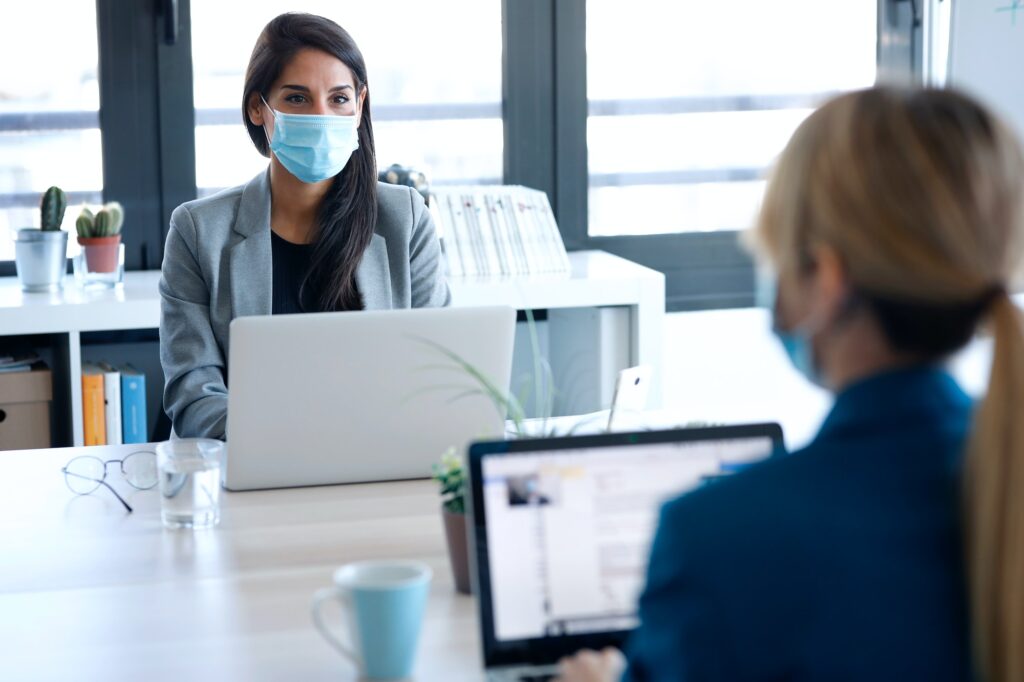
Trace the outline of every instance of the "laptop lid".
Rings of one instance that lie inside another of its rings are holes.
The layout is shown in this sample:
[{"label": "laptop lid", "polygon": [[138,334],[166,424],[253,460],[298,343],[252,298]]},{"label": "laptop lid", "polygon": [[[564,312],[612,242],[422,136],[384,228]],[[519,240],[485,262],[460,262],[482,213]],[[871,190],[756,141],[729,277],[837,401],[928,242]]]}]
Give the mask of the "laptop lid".
[{"label": "laptop lid", "polygon": [[629,631],[638,625],[637,602],[645,578],[648,554],[661,504],[670,498],[784,450],[781,430],[777,424],[746,425],[472,444],[469,455],[473,557],[485,667],[549,664],[584,647],[621,646]]},{"label": "laptop lid", "polygon": [[509,385],[516,314],[512,307],[418,309],[244,317],[231,322],[226,462],[223,468],[223,485],[230,490],[344,483],[429,477],[432,464],[450,447],[463,448],[473,439],[501,437],[505,418],[489,400],[455,358],[461,358],[505,390]]}]

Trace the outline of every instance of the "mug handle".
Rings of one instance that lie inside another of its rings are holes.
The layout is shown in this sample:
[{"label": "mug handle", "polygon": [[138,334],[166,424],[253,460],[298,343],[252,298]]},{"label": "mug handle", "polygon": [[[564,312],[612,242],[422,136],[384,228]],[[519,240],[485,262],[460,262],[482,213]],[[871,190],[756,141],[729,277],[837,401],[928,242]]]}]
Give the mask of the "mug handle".
[{"label": "mug handle", "polygon": [[328,601],[336,601],[345,609],[351,609],[352,605],[347,596],[334,588],[321,588],[314,595],[311,606],[311,612],[313,623],[319,632],[334,648],[359,668],[360,662],[358,655],[346,644],[334,636],[323,620],[322,613],[322,605]]}]

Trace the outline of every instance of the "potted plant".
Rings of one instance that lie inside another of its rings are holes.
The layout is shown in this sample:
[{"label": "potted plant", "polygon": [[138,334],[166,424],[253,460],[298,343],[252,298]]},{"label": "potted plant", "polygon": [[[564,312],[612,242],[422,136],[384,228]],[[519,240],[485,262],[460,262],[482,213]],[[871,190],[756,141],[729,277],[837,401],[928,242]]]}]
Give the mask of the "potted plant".
[{"label": "potted plant", "polygon": [[23,289],[28,292],[51,291],[59,288],[66,270],[67,233],[61,229],[66,207],[66,194],[58,187],[52,186],[43,193],[40,206],[41,217],[40,228],[23,228],[18,230],[15,247],[15,255],[17,275]]},{"label": "potted plant", "polygon": [[[531,433],[526,425],[526,416],[520,399],[510,391],[503,389],[471,363],[449,349],[427,339],[420,339],[423,343],[434,348],[450,362],[452,368],[462,373],[471,381],[472,387],[458,396],[484,395],[508,423],[511,428],[508,436],[513,438],[548,435],[548,418],[552,412],[554,389],[551,368],[541,354],[536,325],[532,310],[526,309],[526,315],[534,363],[533,382],[537,391],[536,403],[545,415],[540,433]],[[450,563],[457,591],[466,594],[471,593],[465,500],[467,480],[462,462],[453,446],[442,455],[440,462],[433,467],[433,477],[440,485],[442,513]]]},{"label": "potted plant", "polygon": [[440,491],[442,498],[442,515],[451,569],[457,591],[464,594],[471,594],[471,587],[467,541],[467,523],[465,509],[465,491],[466,480],[462,464],[456,453],[455,448],[451,448],[443,455],[439,464],[435,464],[433,477],[440,485]]},{"label": "potted plant", "polygon": [[78,243],[82,246],[88,273],[112,273],[119,267],[120,235],[124,215],[122,206],[117,202],[109,202],[94,214],[85,206],[76,221],[76,228],[78,235]]}]

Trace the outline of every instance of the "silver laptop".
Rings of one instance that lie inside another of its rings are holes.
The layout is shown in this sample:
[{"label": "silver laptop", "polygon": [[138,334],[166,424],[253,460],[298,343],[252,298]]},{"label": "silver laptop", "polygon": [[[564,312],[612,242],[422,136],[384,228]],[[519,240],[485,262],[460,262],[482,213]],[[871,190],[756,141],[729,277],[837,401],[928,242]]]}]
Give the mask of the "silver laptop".
[{"label": "silver laptop", "polygon": [[509,384],[516,311],[508,306],[330,313],[236,318],[231,324],[226,461],[221,473],[224,488],[238,490],[420,478],[431,475],[431,466],[450,446],[462,449],[473,439],[501,437],[505,419],[458,362],[465,360],[506,391]]},{"label": "silver laptop", "polygon": [[475,443],[470,447],[471,553],[479,611],[484,664],[489,680],[543,680],[555,674],[556,661],[583,648],[621,647],[629,632],[638,625],[637,605],[660,505],[670,498],[701,485],[715,485],[714,481],[783,450],[782,429],[776,424],[750,425],[500,442]]}]

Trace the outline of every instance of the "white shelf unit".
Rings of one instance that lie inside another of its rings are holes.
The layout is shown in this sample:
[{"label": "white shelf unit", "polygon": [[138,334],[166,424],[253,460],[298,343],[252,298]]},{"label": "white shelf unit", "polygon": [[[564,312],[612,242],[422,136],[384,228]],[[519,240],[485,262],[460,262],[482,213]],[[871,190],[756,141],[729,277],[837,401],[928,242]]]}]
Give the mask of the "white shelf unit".
[{"label": "white shelf unit", "polygon": [[[651,407],[660,406],[660,380],[666,283],[663,274],[602,251],[570,252],[572,271],[570,275],[523,278],[450,279],[454,306],[507,305],[520,309],[548,310],[546,345],[559,389],[570,396],[560,413],[593,411],[608,406],[617,370],[635,364],[651,364],[655,369],[651,395]],[[124,285],[110,290],[80,290],[69,277],[61,292],[25,294],[14,277],[0,278],[0,338],[48,334],[59,336],[52,353],[67,355],[54,360],[54,380],[67,382],[70,416],[54,412],[54,419],[70,418],[71,445],[83,445],[81,371],[83,333],[158,328],[160,314],[159,271],[126,272]],[[148,377],[149,381],[162,381],[162,377]],[[66,387],[55,385],[55,394]]]}]

